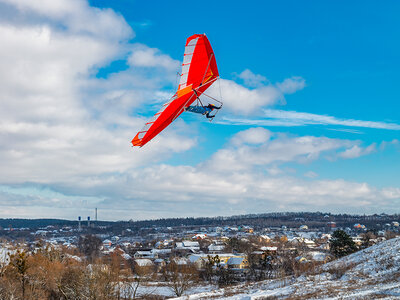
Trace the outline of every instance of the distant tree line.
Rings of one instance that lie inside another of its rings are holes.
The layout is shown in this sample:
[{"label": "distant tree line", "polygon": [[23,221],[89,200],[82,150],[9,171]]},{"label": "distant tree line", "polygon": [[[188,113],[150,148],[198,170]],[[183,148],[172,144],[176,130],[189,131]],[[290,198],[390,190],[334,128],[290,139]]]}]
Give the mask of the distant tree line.
[{"label": "distant tree line", "polygon": [[[253,214],[225,217],[203,217],[195,218],[191,217],[183,218],[165,218],[152,220],[130,221],[118,221],[114,222],[102,221],[97,221],[95,226],[107,226],[109,229],[117,231],[125,228],[129,228],[135,231],[145,228],[164,227],[177,227],[220,226],[239,226],[245,224],[256,228],[275,227],[279,227],[285,225],[289,227],[296,227],[306,223],[309,228],[317,228],[323,226],[329,221],[335,221],[339,227],[350,227],[357,223],[361,222],[371,228],[375,228],[377,223],[381,225],[400,220],[400,215],[396,214],[390,215],[385,214],[363,215],[336,214],[317,212],[281,212],[279,213],[273,213]],[[5,228],[19,228],[23,227],[34,228],[45,227],[50,225],[55,226],[77,226],[77,221],[53,219],[0,219],[0,227]],[[81,224],[85,225],[84,220]]]}]

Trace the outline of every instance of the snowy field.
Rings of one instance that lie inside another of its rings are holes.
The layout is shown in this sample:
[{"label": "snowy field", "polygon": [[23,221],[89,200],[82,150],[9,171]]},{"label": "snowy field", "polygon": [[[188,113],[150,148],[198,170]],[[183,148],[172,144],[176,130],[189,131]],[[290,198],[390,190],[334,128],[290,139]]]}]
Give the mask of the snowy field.
[{"label": "snowy field", "polygon": [[287,278],[284,280],[271,280],[250,284],[243,284],[233,287],[206,292],[207,291],[174,299],[229,299],[233,300],[278,299],[394,299],[400,299],[400,238],[396,238],[376,245],[343,258],[326,264],[320,267],[317,274],[304,275],[297,278]]},{"label": "snowy field", "polygon": [[[154,285],[146,283],[148,284],[140,286],[139,287],[137,291],[137,295],[142,295],[140,296],[149,295],[156,295],[163,296],[167,298],[170,298],[175,296],[174,292],[173,291],[170,287],[160,285],[160,283],[154,283]],[[209,292],[215,289],[216,289],[216,287],[212,285],[207,285],[205,286],[201,286],[193,287],[188,290],[184,292],[184,295],[188,295],[195,294],[203,292]]]}]

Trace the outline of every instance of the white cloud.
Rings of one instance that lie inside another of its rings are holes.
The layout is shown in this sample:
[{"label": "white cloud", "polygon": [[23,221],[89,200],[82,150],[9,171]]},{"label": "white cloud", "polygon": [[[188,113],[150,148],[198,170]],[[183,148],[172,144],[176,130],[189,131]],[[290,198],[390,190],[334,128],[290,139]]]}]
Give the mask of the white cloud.
[{"label": "white cloud", "polygon": [[141,67],[160,67],[176,72],[179,70],[180,62],[176,60],[174,60],[169,56],[161,53],[158,49],[154,48],[150,48],[145,45],[137,44],[133,49],[131,54],[128,59],[128,63],[132,66]]},{"label": "white cloud", "polygon": [[269,130],[259,127],[255,127],[257,128],[251,128],[247,130],[241,131],[234,136],[231,141],[233,145],[252,144],[262,144],[268,141],[269,140],[271,136],[271,132]]},{"label": "white cloud", "polygon": [[296,76],[294,77],[285,79],[283,82],[279,83],[277,83],[277,87],[285,94],[291,94],[295,92],[304,88],[305,86],[305,81],[302,77]]},{"label": "white cloud", "polygon": [[323,153],[329,160],[338,156],[343,157],[343,152],[356,146],[365,154],[372,151],[369,147],[365,149],[359,146],[359,141],[344,140],[310,136],[294,137],[283,134],[273,134],[268,130],[261,128],[253,128],[237,133],[231,140],[231,145],[216,152],[206,164],[206,168],[212,168],[228,172],[246,169],[250,166],[263,166],[273,164],[291,162],[305,163],[313,161],[319,158]]},{"label": "white cloud", "polygon": [[236,76],[238,76],[238,78],[242,79],[245,85],[249,87],[258,87],[262,86],[266,83],[268,82],[267,78],[259,74],[256,74],[251,71],[248,69],[245,70]]},{"label": "white cloud", "polygon": [[[144,168],[132,168],[117,172],[107,172],[83,176],[79,179],[65,180],[56,184],[49,184],[59,192],[33,193],[22,193],[16,188],[0,189],[0,199],[14,199],[13,206],[16,212],[23,213],[19,206],[52,206],[56,208],[62,207],[67,212],[77,214],[76,204],[81,205],[83,211],[89,211],[95,205],[108,214],[107,219],[127,219],[133,217],[139,219],[194,215],[193,216],[225,215],[256,212],[266,209],[270,211],[323,210],[335,212],[349,212],[360,213],[360,207],[368,207],[364,212],[388,211],[396,208],[400,199],[400,192],[398,188],[386,188],[378,189],[365,183],[351,182],[339,179],[335,180],[304,180],[296,177],[281,166],[288,162],[308,162],[324,155],[336,155],[344,149],[353,149],[355,145],[362,149],[358,141],[331,139],[320,137],[292,137],[280,134],[274,134],[261,127],[236,133],[228,144],[209,159],[194,166],[182,165],[173,166],[164,164],[148,166]],[[4,200],[5,212],[10,209],[10,202]],[[309,172],[304,175],[312,178],[316,177],[315,172]],[[38,199],[39,194],[44,198]],[[40,217],[40,212],[35,212]]]},{"label": "white cloud", "polygon": [[261,119],[252,119],[228,117],[225,117],[219,122],[223,124],[240,125],[275,126],[294,126],[317,125],[335,125],[353,127],[369,128],[393,130],[400,130],[400,125],[395,123],[356,120],[352,119],[343,119],[325,115],[320,115],[309,113],[271,109],[263,109],[265,118]]},{"label": "white cloud", "polygon": [[[400,191],[395,188],[389,188],[377,189],[365,183],[350,182],[343,180],[304,180],[286,175],[272,177],[266,174],[246,169],[239,172],[221,173],[214,169],[201,167],[158,165],[139,170],[132,170],[123,174],[113,176],[109,175],[97,180],[86,178],[68,191],[74,190],[79,193],[82,188],[88,194],[101,192],[105,199],[94,204],[82,202],[82,209],[86,210],[97,205],[102,212],[107,212],[107,219],[127,219],[133,217],[139,219],[182,216],[198,216],[225,215],[266,211],[321,211],[360,213],[365,212],[397,211],[400,198]],[[53,203],[49,199],[47,204],[71,210],[76,202]],[[30,205],[31,199],[18,198],[19,202],[14,206]],[[44,200],[35,202],[38,206]]]},{"label": "white cloud", "polygon": [[356,145],[351,148],[347,149],[339,154],[339,158],[340,157],[348,159],[351,158],[355,158],[359,157],[363,155],[367,155],[371,153],[376,151],[376,144],[371,144],[371,145],[365,148],[362,148],[357,145]]},{"label": "white cloud", "polygon": [[399,140],[395,139],[392,139],[394,140],[388,142],[384,141],[379,145],[379,149],[382,151],[386,149],[389,146],[399,146],[400,144]]},{"label": "white cloud", "polygon": [[327,128],[328,130],[333,131],[344,132],[356,134],[363,134],[365,133],[359,130],[354,129],[340,128]]},{"label": "white cloud", "polygon": [[224,103],[224,109],[240,115],[260,114],[260,110],[264,107],[273,105],[277,103],[285,103],[285,94],[291,94],[297,90],[301,90],[305,85],[304,79],[296,77],[285,79],[282,83],[262,85],[260,85],[256,88],[252,89],[247,88],[231,80],[221,79],[206,92],[214,97],[219,98],[220,94],[219,88],[221,89],[222,99]]},{"label": "white cloud", "polygon": [[282,170],[275,165],[266,168],[267,173],[273,176],[280,175],[284,173]]},{"label": "white cloud", "polygon": [[[134,33],[121,16],[108,9],[98,9],[89,6],[86,1],[66,0],[40,2],[19,0],[2,2],[13,8],[14,17],[9,16],[0,22],[0,38],[3,42],[0,52],[0,154],[0,183],[21,183],[26,182],[47,183],[79,181],[82,177],[110,172],[123,172],[131,168],[163,159],[173,153],[187,150],[196,143],[195,138],[186,138],[177,134],[189,130],[179,121],[170,130],[148,145],[146,152],[130,148],[130,140],[143,125],[144,119],[133,116],[132,109],[163,87],[159,82],[172,83],[168,74],[153,72],[152,76],[130,69],[111,75],[105,79],[92,78],[95,72],[113,60],[127,56],[132,48],[128,41]],[[174,61],[162,54],[162,61]]]},{"label": "white cloud", "polygon": [[317,178],[318,176],[318,174],[312,171],[309,171],[305,173],[304,176],[310,178]]},{"label": "white cloud", "polygon": [[[7,4],[18,9],[20,13],[17,17],[32,25],[32,19],[37,21],[48,26],[54,24],[51,22],[61,22],[65,27],[66,33],[93,36],[101,39],[105,39],[115,41],[125,40],[129,38],[133,37],[133,32],[127,24],[122,16],[109,9],[101,9],[89,6],[88,2],[84,0],[43,0],[39,1],[21,0],[1,0],[0,2]],[[15,15],[13,19],[17,19]]]}]

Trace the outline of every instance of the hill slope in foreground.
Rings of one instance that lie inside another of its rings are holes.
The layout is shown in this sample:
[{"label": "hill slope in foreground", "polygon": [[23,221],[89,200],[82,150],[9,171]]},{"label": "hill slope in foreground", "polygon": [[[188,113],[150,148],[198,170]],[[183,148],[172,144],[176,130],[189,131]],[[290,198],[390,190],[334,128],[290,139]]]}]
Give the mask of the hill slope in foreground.
[{"label": "hill slope in foreground", "polygon": [[395,238],[376,245],[340,259],[334,261],[321,266],[317,273],[313,275],[305,275],[295,278],[287,278],[284,280],[270,280],[252,284],[242,285],[224,289],[219,289],[211,292],[203,293],[182,297],[182,299],[241,299],[245,300],[249,299],[400,299],[400,238]]}]

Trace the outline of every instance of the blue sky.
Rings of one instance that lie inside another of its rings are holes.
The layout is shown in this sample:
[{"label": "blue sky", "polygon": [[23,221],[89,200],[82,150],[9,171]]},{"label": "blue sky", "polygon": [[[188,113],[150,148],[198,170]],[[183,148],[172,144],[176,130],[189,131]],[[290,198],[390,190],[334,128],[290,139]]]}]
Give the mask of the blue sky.
[{"label": "blue sky", "polygon": [[[278,109],[334,116],[339,118],[400,123],[396,100],[400,98],[398,87],[400,63],[400,43],[395,37],[400,35],[398,15],[400,4],[395,1],[380,3],[373,1],[337,2],[301,1],[258,1],[245,7],[242,2],[219,1],[208,7],[200,8],[199,15],[182,19],[187,13],[186,1],[165,2],[159,0],[154,10],[154,2],[138,1],[95,1],[89,2],[100,7],[111,7],[122,14],[136,32],[136,41],[159,49],[180,61],[183,47],[178,47],[187,36],[199,32],[204,32],[209,36],[217,56],[221,77],[235,79],[235,75],[246,69],[263,76],[272,82],[282,80],[290,76],[302,76],[306,81],[306,88],[286,97],[287,103]],[[329,178],[340,176],[375,183],[381,186],[399,183],[395,175],[400,166],[400,160],[396,158],[399,152],[388,150],[384,156],[376,153],[376,160],[363,158],[361,163],[347,162],[338,168],[333,164],[320,168],[321,161],[314,166]],[[309,134],[362,140],[370,143],[398,139],[399,131],[354,128],[358,133],[334,131],[330,129],[345,129],[340,127],[313,126],[284,128],[277,126],[273,131],[286,131],[301,135]],[[239,129],[216,126],[206,126],[207,134],[212,135],[212,142],[206,140],[208,151],[201,150],[201,159],[221,147],[221,137],[228,137]],[[182,161],[182,155],[171,160],[177,163]],[[367,172],[367,168],[373,168],[377,172]],[[390,162],[385,165],[382,160]],[[199,158],[188,157],[195,160]]]},{"label": "blue sky", "polygon": [[[294,75],[301,76],[306,79],[308,88],[292,96],[285,107],[289,110],[302,110],[313,113],[324,114],[330,113],[339,117],[381,120],[398,120],[398,115],[391,105],[396,97],[396,86],[399,76],[397,71],[400,66],[398,36],[400,32],[398,16],[400,4],[394,0],[381,3],[374,1],[335,2],[307,1],[258,1],[245,7],[242,2],[218,1],[210,7],[205,7],[193,16],[187,15],[187,6],[185,1],[164,2],[124,1],[90,1],[95,5],[107,7],[112,4],[114,9],[122,14],[136,32],[135,40],[160,49],[180,61],[182,54],[182,47],[178,47],[186,37],[196,32],[205,32],[211,40],[218,59],[221,76],[227,78],[246,69],[266,77],[273,82]],[[355,112],[344,108],[349,101],[359,103]],[[377,100],[383,105],[378,111],[374,108]]]},{"label": "blue sky", "polygon": [[[139,219],[182,216],[208,216],[277,211],[314,211],[362,213],[399,213],[400,189],[397,173],[400,167],[400,146],[399,91],[400,45],[399,2],[356,1],[351,3],[334,1],[259,1],[250,3],[222,1],[196,8],[184,1],[121,1],[44,0],[33,3],[23,0],[0,0],[0,35],[6,46],[1,49],[0,70],[0,137],[0,217],[53,217],[73,219],[79,215],[93,215],[94,207],[99,207],[99,216],[104,219]],[[195,33],[206,33],[214,49],[221,79],[209,93],[218,94],[221,87],[224,108],[211,124],[197,115],[185,114],[143,149],[130,149],[129,142],[143,124],[175,90],[186,38]]]}]

